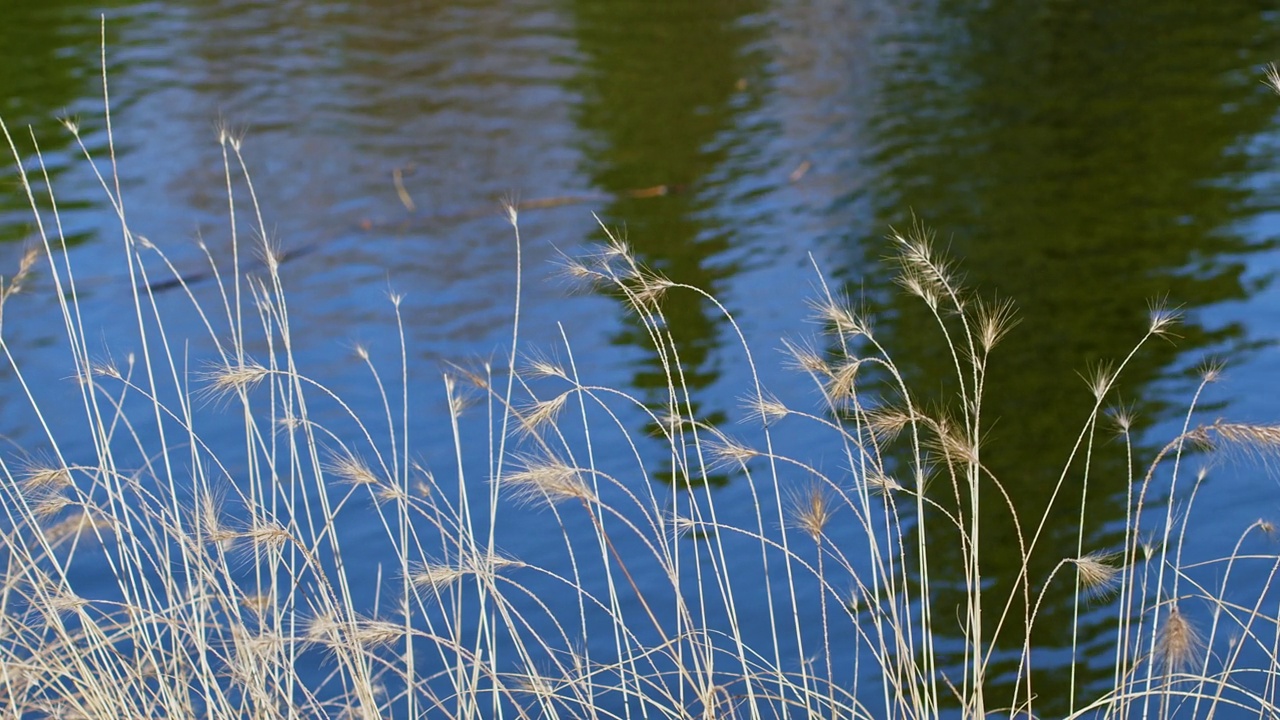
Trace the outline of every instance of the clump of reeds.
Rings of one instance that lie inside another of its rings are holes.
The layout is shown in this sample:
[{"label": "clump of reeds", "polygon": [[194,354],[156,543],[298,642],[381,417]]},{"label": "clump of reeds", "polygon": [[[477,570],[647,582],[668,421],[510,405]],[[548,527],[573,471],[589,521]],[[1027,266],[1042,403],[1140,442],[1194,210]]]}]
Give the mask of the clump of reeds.
[{"label": "clump of reeds", "polygon": [[[713,295],[648,270],[615,235],[598,254],[567,260],[568,274],[608,288],[634,314],[667,374],[663,398],[640,398],[580,376],[570,337],[553,353],[521,349],[518,305],[505,367],[449,368],[442,377],[455,456],[428,473],[403,434],[413,421],[403,348],[396,365],[398,397],[367,351],[358,353],[382,399],[383,417],[360,418],[337,389],[308,376],[297,360],[278,262],[261,275],[220,273],[213,301],[182,282],[160,247],[134,235],[112,175],[84,150],[117,214],[138,325],[126,367],[93,360],[49,176],[30,177],[11,131],[1,123],[42,240],[0,289],[1,309],[39,266],[56,287],[89,442],[63,441],[60,422],[25,383],[21,354],[0,331],[0,350],[47,438],[47,456],[1,462],[0,703],[12,717],[739,717],[894,718],[1183,715],[1275,714],[1279,627],[1269,597],[1280,558],[1242,552],[1245,535],[1273,530],[1263,521],[1245,531],[1231,554],[1213,563],[1183,562],[1183,537],[1201,479],[1185,477],[1188,448],[1227,444],[1269,450],[1280,445],[1277,427],[1195,422],[1196,392],[1181,432],[1130,478],[1129,514],[1118,547],[1078,548],[1035,573],[1052,508],[1089,493],[1089,456],[1116,380],[1145,342],[1168,333],[1177,315],[1159,306],[1129,356],[1090,375],[1094,402],[1042,517],[1018,517],[1007,485],[987,469],[987,362],[1015,321],[1012,304],[975,299],[920,226],[892,234],[900,287],[922,301],[948,351],[955,397],[938,409],[915,393],[869,317],[819,280],[816,339],[787,344],[794,366],[811,379],[818,405],[788,403],[773,395],[732,314]],[[731,429],[699,419],[663,303],[704,302],[724,316],[749,376],[741,425]],[[1068,699],[1044,696],[1034,635],[1047,599],[1066,595],[1073,605],[1067,667],[1083,661],[1087,615],[1112,616],[1104,634],[1115,675],[1101,688],[1073,681]],[[258,238],[269,236],[237,138],[221,133],[233,262],[245,249],[244,197]],[[1020,570],[1005,595],[992,592],[981,521],[992,505],[1010,513]],[[499,544],[500,524],[515,513],[533,513],[561,543],[559,554],[535,557]],[[170,327],[151,276],[157,261],[172,274],[203,327]],[[843,462],[829,470],[781,446],[784,423],[824,435]],[[344,531],[356,524],[385,531],[375,600],[355,582],[356,565],[376,562]],[[240,427],[243,445],[217,448],[210,440],[218,423]],[[84,577],[91,569],[110,578],[106,594],[84,595]],[[1243,600],[1230,583],[1245,569],[1262,579]],[[198,372],[185,355],[194,337],[209,357]],[[709,479],[733,473],[733,503]],[[679,481],[662,488],[649,480],[661,464]],[[468,391],[484,405],[470,420],[462,415]],[[322,420],[346,417],[341,432]],[[1137,451],[1122,420],[1124,447]]]}]

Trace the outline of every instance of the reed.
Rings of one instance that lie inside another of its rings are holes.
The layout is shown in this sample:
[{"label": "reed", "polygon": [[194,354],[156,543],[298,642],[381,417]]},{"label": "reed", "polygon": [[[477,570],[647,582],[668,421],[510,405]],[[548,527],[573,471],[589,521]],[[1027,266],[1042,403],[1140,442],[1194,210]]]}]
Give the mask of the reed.
[{"label": "reed", "polygon": [[[1089,547],[1082,529],[1073,553],[1050,557],[1050,572],[1038,572],[1052,512],[1089,494],[1091,459],[1119,378],[1144,345],[1173,331],[1177,313],[1158,305],[1129,355],[1088,375],[1093,402],[1042,516],[1018,517],[1011,488],[985,465],[987,362],[1016,321],[1012,304],[976,300],[920,226],[891,234],[901,290],[918,298],[946,346],[955,396],[937,410],[915,392],[867,315],[832,291],[816,267],[815,338],[785,344],[795,369],[809,378],[820,403],[801,407],[773,396],[734,317],[714,296],[646,269],[616,235],[595,254],[565,259],[566,274],[618,295],[646,334],[666,373],[661,403],[583,377],[568,335],[558,348],[525,349],[520,336],[520,239],[517,212],[510,210],[515,252],[511,344],[501,363],[446,369],[439,382],[450,413],[442,431],[455,454],[426,471],[408,432],[414,421],[406,346],[388,360],[358,351],[383,408],[376,418],[357,413],[339,388],[306,374],[294,341],[277,249],[246,237],[269,237],[239,140],[221,132],[232,272],[207,254],[217,292],[203,295],[176,274],[162,247],[134,234],[121,198],[113,150],[104,165],[79,143],[118,217],[122,259],[129,269],[137,334],[110,340],[129,354],[125,365],[93,359],[94,328],[86,321],[51,182],[1,122],[41,238],[0,291],[2,309],[36,272],[49,274],[62,317],[80,405],[46,407],[0,327],[0,351],[50,450],[44,458],[0,459],[4,575],[0,582],[0,703],[8,717],[389,717],[824,718],[1273,716],[1277,713],[1279,632],[1272,589],[1280,555],[1245,550],[1250,536],[1275,531],[1262,521],[1244,530],[1230,555],[1184,562],[1184,540],[1198,493],[1215,491],[1187,468],[1189,454],[1230,446],[1268,454],[1280,446],[1278,426],[1196,422],[1200,391],[1189,400],[1182,429],[1144,462],[1126,414],[1115,418],[1130,462],[1128,515],[1115,547]],[[741,425],[721,428],[699,419],[663,306],[671,298],[716,307],[739,341],[735,354],[747,372]],[[1009,515],[1020,566],[1005,594],[994,593],[983,532],[992,507]],[[1104,661],[1115,670],[1102,685],[1071,677],[1068,698],[1046,696],[1043,677],[1098,658],[1100,616]],[[542,524],[558,551],[502,547],[500,525],[517,516]],[[786,449],[783,426],[821,437],[843,460],[833,471]],[[1062,653],[1044,653],[1034,640],[1049,602],[1072,607]],[[155,267],[167,268],[198,323],[166,323],[170,299],[156,297]],[[372,559],[352,528],[378,529],[386,555]],[[83,578],[92,571],[110,578],[109,590],[86,595]],[[239,257],[252,252],[268,260],[260,274],[242,272]],[[372,601],[355,564],[380,568]],[[69,413],[83,419],[82,438],[60,436]],[[733,474],[733,504],[712,479]],[[669,487],[651,481],[660,466],[677,481]],[[195,371],[186,347],[209,348]],[[399,297],[387,309],[401,323]]]}]

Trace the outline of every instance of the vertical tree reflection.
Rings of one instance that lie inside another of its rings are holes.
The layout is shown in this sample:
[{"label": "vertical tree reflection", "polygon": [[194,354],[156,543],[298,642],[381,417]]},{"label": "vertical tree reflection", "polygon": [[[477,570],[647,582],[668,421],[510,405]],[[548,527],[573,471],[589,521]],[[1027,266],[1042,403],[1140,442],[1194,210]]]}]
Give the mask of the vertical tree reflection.
[{"label": "vertical tree reflection", "polygon": [[[585,171],[595,186],[615,196],[599,216],[607,226],[621,228],[639,261],[674,280],[716,292],[736,268],[716,259],[732,242],[727,225],[715,222],[711,213],[720,200],[721,185],[712,177],[721,170],[728,152],[722,136],[734,132],[738,117],[758,101],[755,79],[761,75],[765,57],[750,48],[760,31],[747,20],[760,3],[729,1],[654,4],[632,0],[591,0],[570,3],[581,67],[571,86],[582,98],[574,117],[588,143],[583,152]],[[710,305],[680,293],[663,298],[662,311],[679,354],[684,383],[693,396],[683,414],[714,423],[724,419],[723,409],[707,409],[697,391],[710,387],[719,377],[714,355],[721,341],[722,318]],[[632,383],[651,406],[662,411],[668,403],[667,380],[661,361],[639,320],[630,315],[614,343],[642,348],[646,354],[634,371]],[[667,194],[654,200],[634,197],[631,190],[664,186]],[[681,486],[691,481],[669,469],[657,473],[661,479]]]},{"label": "vertical tree reflection", "polygon": [[[1132,2],[1020,3],[1000,0],[975,5],[945,2],[899,19],[901,31],[884,43],[880,110],[874,125],[881,193],[876,199],[876,227],[909,227],[913,211],[941,233],[940,245],[960,261],[967,287],[1016,300],[1023,322],[993,354],[984,412],[990,432],[983,460],[1008,489],[1024,527],[1040,518],[1094,400],[1078,375],[1099,362],[1120,359],[1147,330],[1146,304],[1162,294],[1191,313],[1178,344],[1150,343],[1126,370],[1119,389],[1148,423],[1166,413],[1165,402],[1152,383],[1193,362],[1198,350],[1242,341],[1242,326],[1198,322],[1194,310],[1247,296],[1243,257],[1260,246],[1237,231],[1250,211],[1251,190],[1241,180],[1251,169],[1242,145],[1267,127],[1276,106],[1251,71],[1265,60],[1255,51],[1275,47],[1275,31],[1254,3],[1165,2],[1156,13]],[[945,408],[954,371],[932,318],[888,285],[889,273],[858,273],[854,295],[865,294],[881,319],[876,332],[895,357],[920,403]],[[1115,549],[1125,509],[1127,467],[1123,447],[1099,431],[1084,522],[1085,551]],[[1008,510],[993,494],[983,505],[982,568],[992,628],[1018,576],[1020,559]],[[1033,594],[1059,559],[1076,556],[1082,469],[1074,466],[1031,563]],[[1034,642],[1042,670],[1050,648],[1070,648],[1072,583],[1058,580],[1036,622]],[[943,609],[964,590],[959,544],[932,538],[930,571]],[[1102,651],[1111,613],[1095,605],[1082,636],[1093,640],[1079,684],[1110,683],[1113,657]],[[991,678],[994,708],[1007,701],[1022,633],[1007,627]],[[1035,677],[1039,711],[1047,717],[1066,710],[1068,673],[1044,674]],[[884,242],[867,241],[857,267],[884,254]],[[939,487],[935,500],[958,512],[950,492]]]}]

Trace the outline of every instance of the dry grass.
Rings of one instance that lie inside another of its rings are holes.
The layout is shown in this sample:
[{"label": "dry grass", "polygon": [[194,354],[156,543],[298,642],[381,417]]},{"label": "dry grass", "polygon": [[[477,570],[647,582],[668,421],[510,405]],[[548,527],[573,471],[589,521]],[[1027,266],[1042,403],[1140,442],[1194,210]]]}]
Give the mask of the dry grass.
[{"label": "dry grass", "polygon": [[[1212,563],[1183,564],[1182,541],[1200,482],[1184,468],[1189,445],[1243,445],[1255,453],[1280,446],[1280,428],[1192,421],[1200,393],[1190,400],[1185,428],[1133,477],[1121,547],[1080,548],[1035,577],[1051,508],[1088,493],[1090,453],[1116,378],[1149,340],[1170,333],[1175,315],[1158,306],[1130,355],[1089,375],[1094,402],[1043,517],[1017,518],[1006,486],[985,467],[983,398],[988,357],[1015,322],[1012,305],[973,300],[921,228],[894,234],[902,289],[920,298],[947,342],[957,395],[949,415],[925,408],[875,334],[873,319],[824,288],[815,304],[821,336],[788,349],[822,401],[819,407],[793,407],[768,392],[745,340],[737,350],[751,377],[739,439],[697,420],[662,306],[673,294],[716,307],[741,341],[735,320],[714,297],[646,270],[621,240],[567,265],[570,273],[623,297],[668,371],[664,409],[579,376],[569,341],[549,355],[520,349],[518,301],[506,371],[453,369],[442,378],[456,456],[425,473],[403,433],[412,420],[402,351],[397,382],[385,383],[368,351],[359,353],[383,399],[384,417],[359,418],[341,396],[299,368],[277,262],[263,276],[219,276],[220,305],[181,285],[204,327],[167,327],[146,274],[164,250],[135,236],[123,211],[118,222],[135,289],[136,337],[114,339],[140,360],[124,369],[93,362],[53,199],[35,195],[49,177],[22,177],[43,244],[0,290],[9,302],[33,271],[48,272],[57,288],[93,456],[64,456],[71,445],[50,431],[48,458],[1,465],[0,704],[6,717],[322,717],[931,718],[947,716],[1272,717],[1278,712],[1280,627],[1268,599],[1280,557],[1235,552]],[[1065,633],[1072,656],[1083,661],[1087,614],[1110,614],[1103,662],[1115,665],[1114,680],[1101,689],[1071,681],[1070,697],[1045,697],[1037,664],[1047,660],[1031,640],[1049,600],[1075,609]],[[248,252],[241,223],[268,237],[239,143],[222,135],[233,254]],[[981,519],[990,506],[1010,512],[1021,569],[1007,597],[991,592]],[[562,549],[555,557],[513,557],[498,546],[496,527],[517,512],[536,518]],[[782,422],[826,438],[843,463],[829,472],[778,446]],[[0,327],[0,348],[38,423],[49,423]],[[353,526],[382,528],[387,553],[375,559],[343,531]],[[708,479],[727,468],[748,504],[727,507]],[[184,351],[194,333],[211,350],[211,372],[192,373]],[[211,447],[213,424],[238,426],[243,447]],[[655,487],[655,445],[684,490]],[[112,579],[106,592],[87,598],[81,585],[90,566]],[[353,566],[380,567],[372,604]],[[321,408],[352,420],[350,433],[319,424]],[[462,382],[471,385],[484,408],[468,423]],[[117,209],[114,177],[85,152]],[[639,415],[659,436],[644,437],[627,418]],[[32,167],[4,127],[17,167]],[[471,444],[492,449],[482,464],[463,450]],[[1235,591],[1242,574],[1252,595]]]}]

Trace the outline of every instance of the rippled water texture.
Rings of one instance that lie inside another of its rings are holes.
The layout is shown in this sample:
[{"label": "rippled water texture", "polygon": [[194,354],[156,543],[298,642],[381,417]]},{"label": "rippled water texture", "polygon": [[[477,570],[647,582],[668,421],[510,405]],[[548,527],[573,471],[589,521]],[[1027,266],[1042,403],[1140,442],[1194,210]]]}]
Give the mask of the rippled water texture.
[{"label": "rippled water texture", "polygon": [[[308,372],[343,390],[358,408],[378,417],[381,400],[350,349],[359,343],[390,364],[399,361],[391,292],[403,292],[415,418],[410,434],[424,462],[449,457],[439,377],[446,361],[500,359],[509,342],[516,274],[513,232],[499,212],[502,200],[520,203],[524,269],[523,337],[528,346],[556,347],[563,325],[585,378],[660,401],[659,369],[640,326],[607,294],[571,293],[555,262],[605,238],[599,224],[622,229],[641,261],[720,296],[740,321],[771,388],[799,405],[814,399],[800,377],[784,370],[779,340],[812,334],[806,304],[817,278],[812,264],[879,315],[878,339],[894,349],[912,385],[942,403],[951,364],[920,308],[894,290],[884,258],[889,227],[929,226],[977,292],[1017,301],[1022,321],[992,359],[988,392],[991,470],[1013,484],[1015,506],[1037,517],[1093,402],[1079,373],[1123,355],[1146,330],[1148,301],[1163,296],[1187,313],[1178,342],[1150,345],[1122,378],[1121,397],[1135,408],[1148,450],[1168,437],[1195,384],[1187,372],[1211,354],[1228,359],[1226,379],[1211,390],[1206,412],[1251,420],[1280,418],[1275,340],[1280,299],[1270,286],[1275,260],[1278,100],[1258,81],[1280,40],[1279,18],[1247,2],[1118,3],[768,2],[762,0],[656,3],[635,0],[335,3],[214,1],[116,4],[106,15],[106,53],[120,178],[133,230],[165,248],[199,293],[215,296],[196,239],[229,264],[219,127],[240,136],[272,237],[290,256],[283,266],[295,339]],[[12,129],[31,123],[59,193],[88,319],[103,355],[131,352],[111,341],[131,333],[128,267],[120,260],[119,231],[104,194],[55,116],[77,116],[93,154],[106,161],[96,4],[69,2],[15,3],[0,26],[0,114]],[[727,323],[705,303],[673,301],[666,310],[703,418],[734,421],[748,376]],[[6,311],[5,336],[49,398],[71,373],[46,277]],[[1277,508],[1275,479],[1229,468],[1213,475],[1195,527],[1208,548]],[[1086,536],[1099,546],[1114,542],[1124,510],[1124,455],[1105,445],[1095,460],[1103,483],[1087,516]],[[0,272],[8,273],[35,232],[9,165],[0,171]],[[19,454],[48,452],[7,369],[0,384],[0,429]],[[1004,508],[995,507],[987,535],[997,589],[1017,572]],[[1066,504],[1044,543],[1073,553],[1079,508]],[[520,553],[539,553],[536,514],[508,527]],[[840,453],[800,436],[789,439],[818,462],[838,467]],[[740,490],[727,475],[718,491],[730,507]],[[1045,647],[1061,647],[1052,622],[1043,622]]]}]

